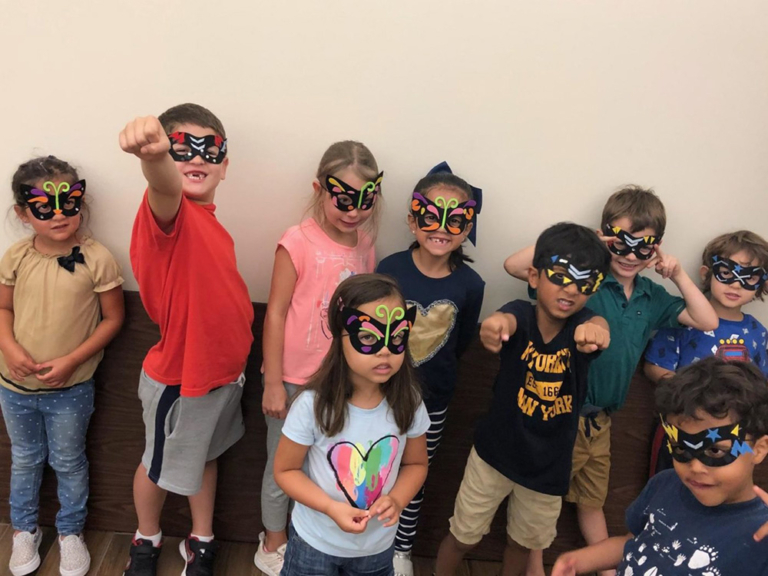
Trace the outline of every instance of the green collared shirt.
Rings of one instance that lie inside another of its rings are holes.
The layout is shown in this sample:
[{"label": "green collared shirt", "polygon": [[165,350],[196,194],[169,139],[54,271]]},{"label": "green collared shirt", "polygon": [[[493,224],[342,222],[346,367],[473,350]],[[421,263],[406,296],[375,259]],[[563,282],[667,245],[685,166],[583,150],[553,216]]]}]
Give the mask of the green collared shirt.
[{"label": "green collared shirt", "polygon": [[590,365],[587,404],[613,411],[617,410],[624,404],[632,378],[653,331],[667,327],[680,327],[677,317],[687,307],[683,298],[669,294],[664,287],[643,276],[637,275],[631,299],[627,300],[623,286],[609,273],[602,286],[587,302],[588,307],[608,322],[611,336],[610,346]]}]

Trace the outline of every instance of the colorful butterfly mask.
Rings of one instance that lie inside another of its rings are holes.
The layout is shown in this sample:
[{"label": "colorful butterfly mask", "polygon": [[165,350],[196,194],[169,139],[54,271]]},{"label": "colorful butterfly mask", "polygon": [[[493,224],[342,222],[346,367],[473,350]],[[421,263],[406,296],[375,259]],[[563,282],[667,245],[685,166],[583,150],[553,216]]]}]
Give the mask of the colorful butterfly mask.
[{"label": "colorful butterfly mask", "polygon": [[171,143],[169,152],[174,161],[179,162],[187,162],[192,160],[196,156],[200,156],[207,162],[213,164],[219,164],[223,162],[227,153],[227,140],[218,135],[209,135],[200,137],[184,132],[174,132],[168,136]]},{"label": "colorful butterfly mask", "polygon": [[63,182],[56,184],[50,180],[43,183],[42,190],[22,183],[20,188],[26,203],[35,218],[39,220],[48,220],[59,214],[69,217],[79,214],[82,206],[82,201],[86,188],[86,180],[81,180],[73,184]]},{"label": "colorful butterfly mask", "polygon": [[670,424],[662,417],[661,422],[667,437],[667,447],[673,459],[686,464],[696,458],[706,466],[717,467],[728,465],[735,461],[740,455],[753,452],[751,448],[745,439],[746,433],[742,427],[737,423],[705,430],[695,434],[689,434]]},{"label": "colorful butterfly mask", "polygon": [[398,355],[403,353],[407,347],[407,343],[416,315],[416,307],[411,307],[407,311],[400,307],[396,307],[390,311],[388,307],[382,304],[376,308],[376,316],[385,322],[380,322],[370,315],[355,309],[345,307],[341,310],[344,327],[349,335],[352,346],[359,352],[366,355],[375,354],[386,346],[391,353]]},{"label": "colorful butterfly mask", "polygon": [[550,258],[550,262],[545,269],[549,281],[557,285],[566,287],[571,284],[575,284],[581,293],[588,296],[597,291],[604,278],[604,274],[596,270],[580,270],[573,265],[568,258],[555,255]]},{"label": "colorful butterfly mask", "polygon": [[471,200],[461,203],[455,198],[447,200],[441,196],[436,197],[434,202],[416,191],[412,195],[411,212],[421,230],[429,232],[443,229],[452,235],[461,235],[475,216],[476,201]]},{"label": "colorful butterfly mask", "polygon": [[746,290],[755,291],[759,289],[768,278],[768,272],[765,268],[758,266],[743,266],[730,259],[718,256],[712,256],[712,267],[713,275],[719,283],[730,284],[737,282]]},{"label": "colorful butterfly mask", "polygon": [[618,227],[611,227],[608,223],[605,227],[606,233],[604,235],[618,238],[613,242],[608,244],[609,250],[615,254],[621,256],[625,256],[634,253],[638,260],[648,260],[654,255],[655,247],[661,240],[661,236],[654,236],[636,237]]},{"label": "colorful butterfly mask", "polygon": [[368,210],[372,208],[375,203],[377,195],[381,192],[381,183],[383,179],[383,171],[377,175],[376,179],[365,183],[359,191],[335,176],[327,175],[325,181],[325,187],[331,196],[334,206],[339,210],[343,212],[351,211],[356,209],[361,210]]}]

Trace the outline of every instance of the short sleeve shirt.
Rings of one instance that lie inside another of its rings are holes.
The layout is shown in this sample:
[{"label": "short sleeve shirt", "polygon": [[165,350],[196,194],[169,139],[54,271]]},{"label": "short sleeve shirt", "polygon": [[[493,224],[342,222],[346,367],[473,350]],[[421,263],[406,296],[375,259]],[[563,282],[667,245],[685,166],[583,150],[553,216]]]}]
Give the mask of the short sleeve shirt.
[{"label": "short sleeve shirt", "polygon": [[646,361],[671,371],[675,371],[705,358],[713,356],[729,361],[751,361],[768,377],[768,362],[765,357],[768,346],[768,335],[765,328],[759,321],[749,314],[744,314],[741,322],[721,319],[718,328],[712,331],[705,332],[689,327],[659,330],[648,346],[645,356]]},{"label": "short sleeve shirt", "polygon": [[[0,283],[13,287],[14,337],[36,362],[41,363],[69,354],[84,342],[95,330],[101,319],[99,294],[121,286],[123,280],[120,267],[111,254],[102,244],[90,238],[83,239],[79,247],[85,263],[76,263],[72,273],[59,264],[57,258],[66,254],[48,255],[38,252],[31,237],[13,244],[6,252],[0,262]],[[0,372],[3,387],[22,393],[39,393],[50,389],[32,375],[21,381],[12,381],[4,358],[0,353]],[[102,350],[77,368],[65,386],[70,386],[91,379],[103,355]]]},{"label": "short sleeve shirt", "polygon": [[662,286],[643,276],[637,275],[631,299],[627,300],[623,287],[610,273],[601,287],[589,300],[588,307],[608,322],[611,335],[611,344],[592,364],[589,375],[589,389],[587,403],[593,406],[615,411],[624,404],[632,378],[653,331],[663,328],[680,326],[677,317],[685,308],[684,299],[669,294]]},{"label": "short sleeve shirt", "polygon": [[166,233],[158,226],[145,194],[134,223],[130,254],[142,301],[151,320],[159,325],[161,338],[149,351],[142,367],[152,379],[167,385],[181,385],[181,396],[203,396],[213,388],[236,381],[245,367],[253,339],[251,328],[254,314],[247,286],[238,272],[233,239],[215,217],[215,204],[201,205],[183,196],[172,230]]},{"label": "short sleeve shirt", "polygon": [[526,301],[518,300],[505,305],[499,311],[516,316],[517,330],[503,345],[500,354],[500,367],[493,389],[493,399],[489,413],[479,423],[475,436],[475,449],[482,459],[512,481],[537,492],[558,496],[566,494],[569,486],[573,448],[578,427],[579,412],[587,393],[587,373],[591,360],[600,353],[585,354],[578,351],[574,339],[575,328],[595,315],[586,307],[570,317],[561,331],[548,343],[544,342],[538,328],[534,306]]},{"label": "short sleeve shirt", "polygon": [[357,247],[347,247],[332,241],[312,217],[287,230],[277,244],[287,251],[297,274],[297,279],[285,321],[285,335],[283,353],[283,380],[290,383],[304,385],[318,368],[330,347],[331,337],[327,316],[331,297],[340,283],[351,275],[374,272],[375,263],[375,250],[369,238],[362,232],[358,233]]},{"label": "short sleeve shirt", "polygon": [[[429,427],[429,417],[422,402],[419,406],[412,424],[407,433],[400,433],[386,399],[373,409],[362,409],[348,404],[348,418],[343,430],[337,436],[329,437],[323,434],[316,422],[314,414],[315,391],[305,391],[298,396],[291,407],[282,430],[283,435],[294,442],[309,447],[305,470],[310,479],[333,499],[366,510],[381,496],[389,493],[396,481],[407,439],[424,435]],[[350,534],[342,531],[329,516],[297,502],[293,512],[292,521],[298,534],[314,548],[326,554],[342,557],[357,557],[378,554],[388,549],[394,540],[398,526],[386,527],[376,518],[370,519],[365,531],[360,534]]]},{"label": "short sleeve shirt", "polygon": [[642,575],[687,576],[694,575],[763,576],[768,573],[768,547],[765,542],[755,542],[752,537],[759,527],[768,521],[768,507],[758,497],[746,502],[708,507],[701,504],[682,482],[674,470],[665,470],[652,478],[634,503],[626,510],[626,526],[635,537],[625,544],[623,557],[617,568],[617,575]]}]

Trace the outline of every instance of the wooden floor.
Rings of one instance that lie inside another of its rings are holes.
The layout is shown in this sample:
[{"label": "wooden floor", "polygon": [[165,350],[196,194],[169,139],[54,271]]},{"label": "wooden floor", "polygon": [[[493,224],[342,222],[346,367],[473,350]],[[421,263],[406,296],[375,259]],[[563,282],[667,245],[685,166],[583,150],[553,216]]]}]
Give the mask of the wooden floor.
[{"label": "wooden floor", "polygon": [[[126,562],[132,535],[94,531],[86,531],[85,536],[91,558],[91,567],[88,576],[121,576]],[[259,544],[222,542],[216,563],[216,573],[223,576],[263,576],[253,565],[253,557]],[[43,561],[40,568],[35,572],[36,576],[58,576],[59,549],[55,542],[56,534],[52,528],[43,528],[44,537],[40,549],[40,554]],[[183,561],[178,551],[180,538],[166,538],[159,563],[158,576],[180,576],[183,569]],[[0,576],[10,576],[8,565],[12,547],[13,528],[6,524],[0,524]],[[494,562],[466,561],[456,576],[496,576],[499,572],[499,564]],[[433,570],[434,558],[414,558],[415,576],[431,576]]]}]

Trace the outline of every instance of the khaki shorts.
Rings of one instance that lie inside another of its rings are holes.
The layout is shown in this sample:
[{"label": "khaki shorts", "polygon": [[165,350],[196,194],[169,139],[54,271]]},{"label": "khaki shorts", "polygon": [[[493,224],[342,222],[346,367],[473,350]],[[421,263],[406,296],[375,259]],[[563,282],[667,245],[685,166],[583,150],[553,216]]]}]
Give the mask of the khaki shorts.
[{"label": "khaki shorts", "polygon": [[480,458],[473,447],[468,459],[464,475],[455,503],[454,514],[450,520],[450,531],[459,542],[469,546],[477,544],[490,530],[490,525],[501,502],[509,495],[507,515],[507,533],[510,538],[523,547],[530,549],[545,549],[555,540],[557,521],[561,511],[562,497],[543,494],[524,487],[507,478]]},{"label": "khaki shorts", "polygon": [[600,430],[591,425],[590,436],[586,437],[585,428],[586,417],[581,417],[573,453],[570,489],[565,499],[578,505],[593,508],[602,508],[607,500],[610,466],[610,443],[611,419],[605,412],[601,412],[594,418]]}]

